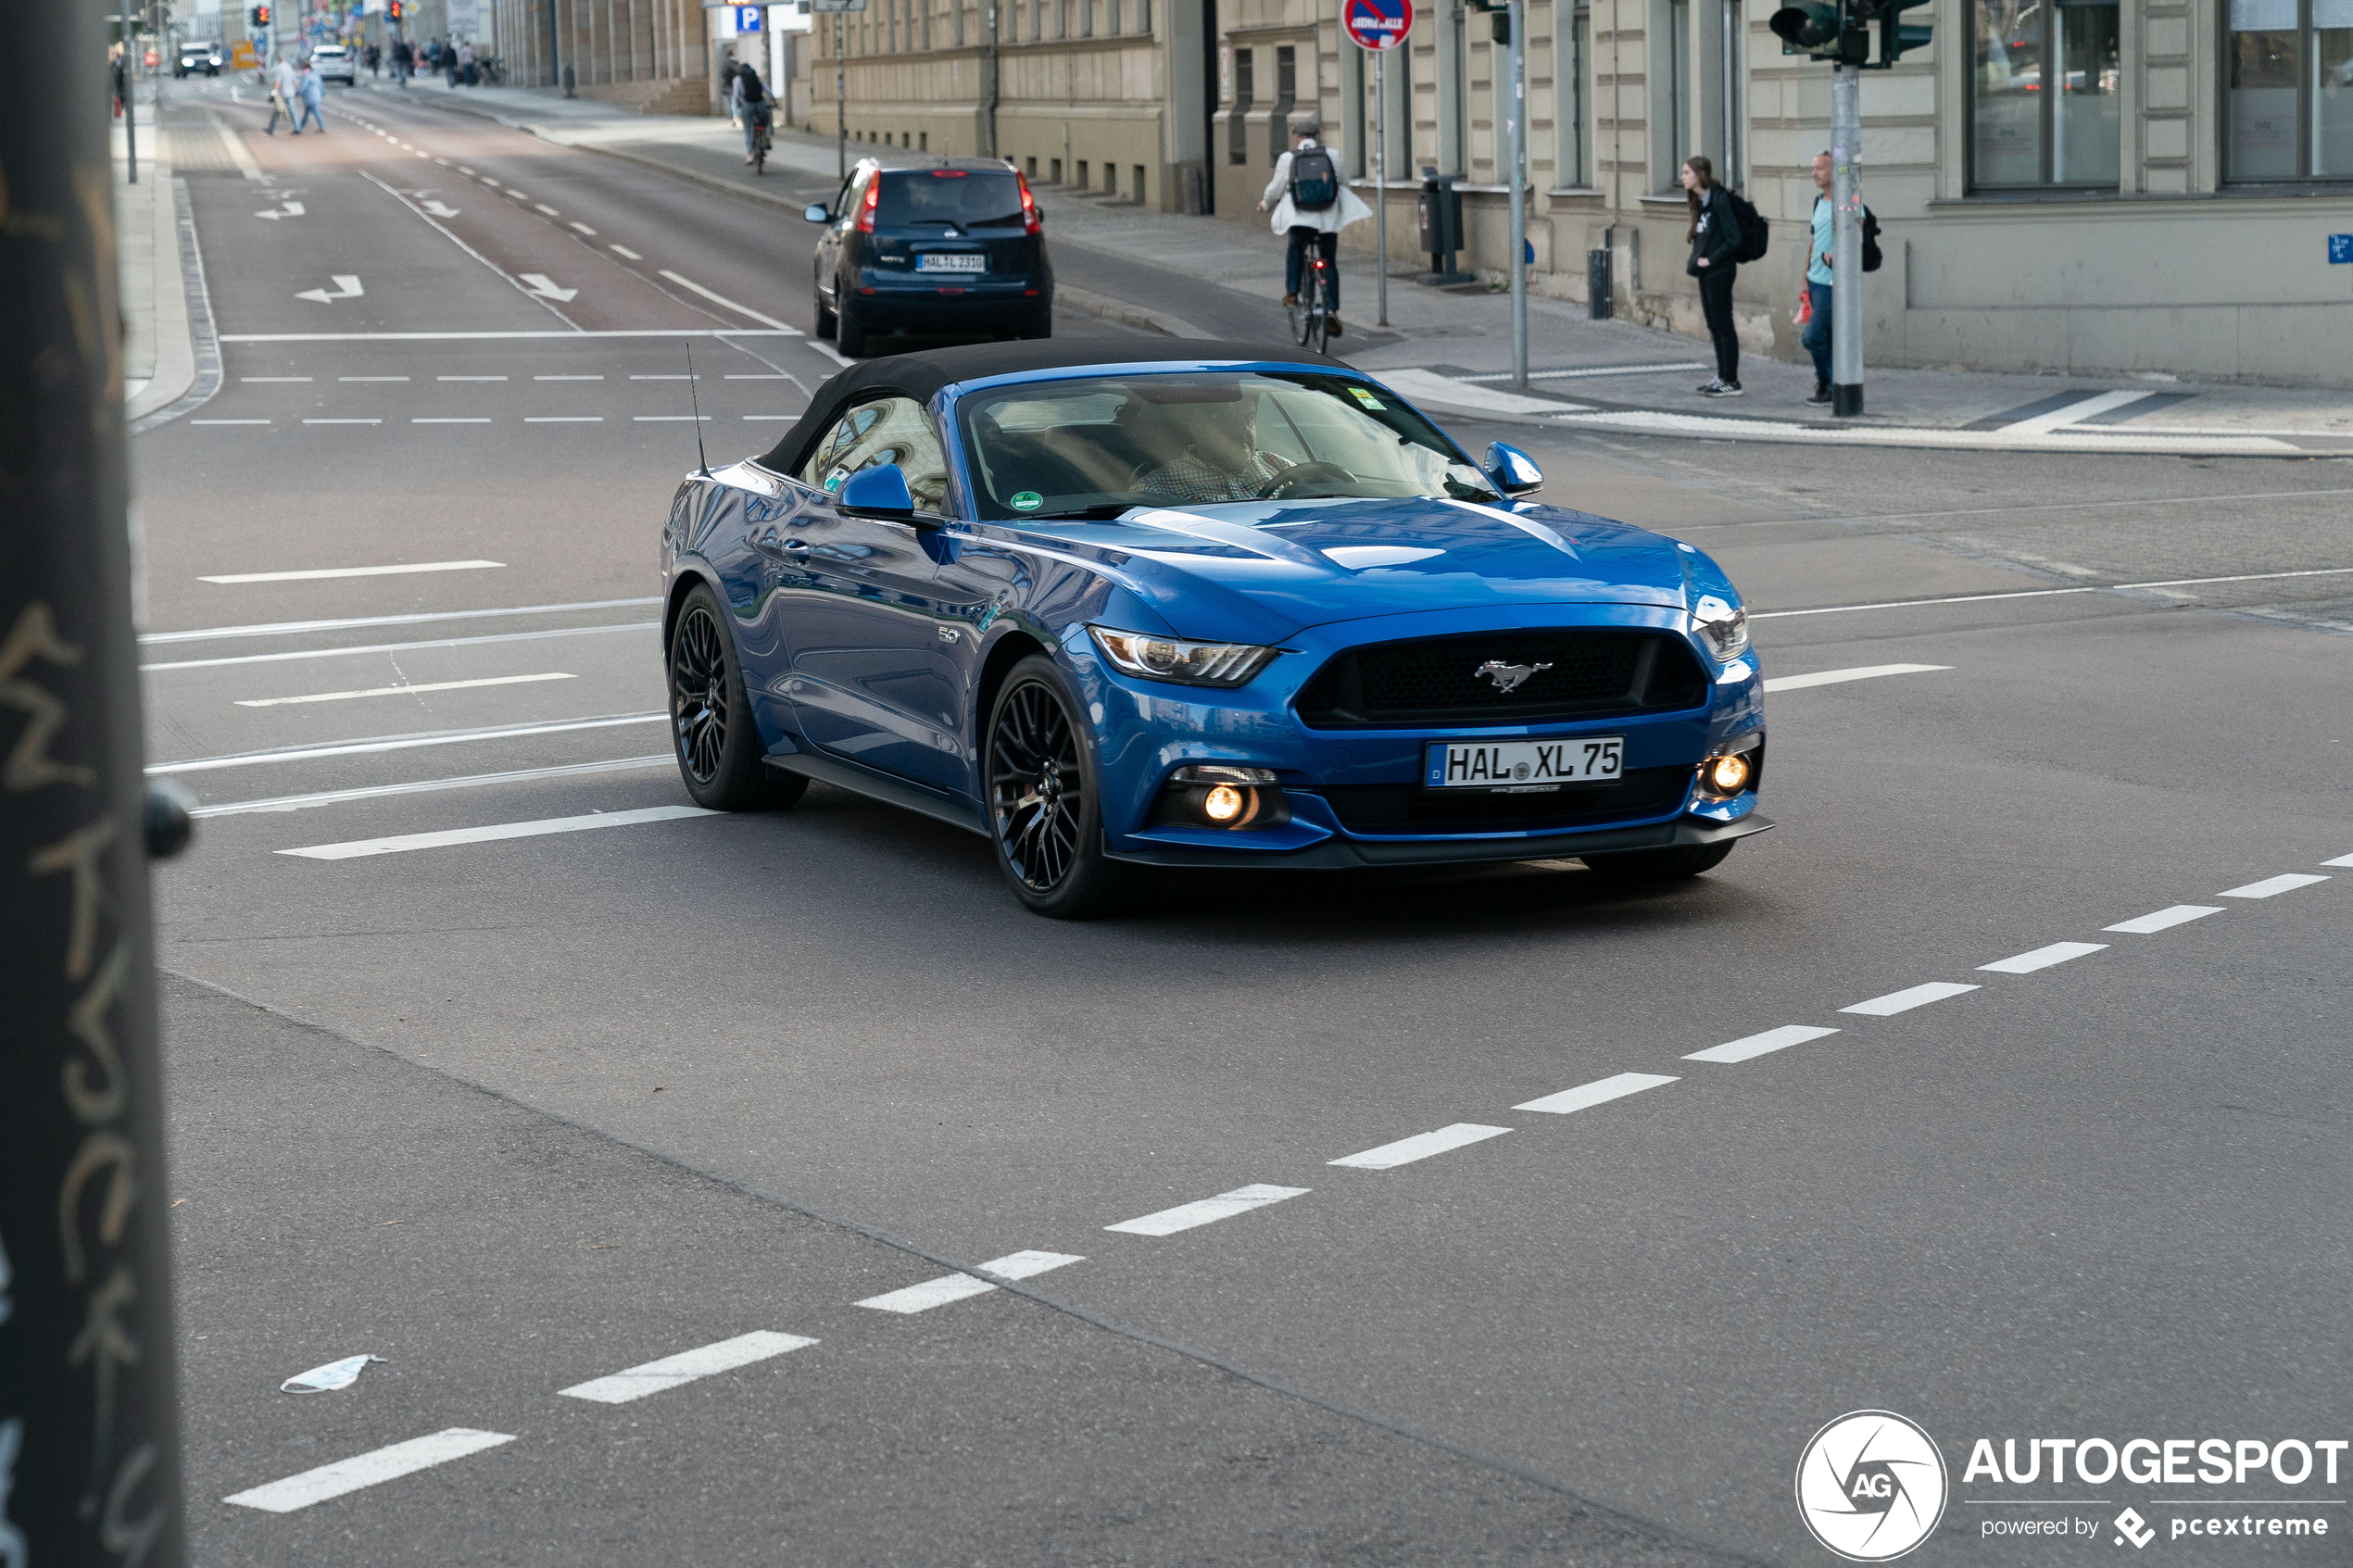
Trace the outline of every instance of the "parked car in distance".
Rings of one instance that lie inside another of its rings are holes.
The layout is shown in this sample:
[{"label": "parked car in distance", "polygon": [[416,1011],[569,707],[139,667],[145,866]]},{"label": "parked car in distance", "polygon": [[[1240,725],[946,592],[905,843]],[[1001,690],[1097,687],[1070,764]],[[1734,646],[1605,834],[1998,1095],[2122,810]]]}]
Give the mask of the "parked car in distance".
[{"label": "parked car in distance", "polygon": [[341,81],[346,86],[356,86],[356,58],[349,50],[341,45],[322,44],[313,51],[310,60],[323,81]]},{"label": "parked car in distance", "polygon": [[812,264],[818,335],[835,337],[843,355],[864,354],[871,335],[897,331],[948,335],[1042,338],[1051,337],[1053,283],[1039,212],[1024,175],[1001,159],[922,157],[862,158],[830,205],[812,205],[803,213],[808,221],[825,225]]}]

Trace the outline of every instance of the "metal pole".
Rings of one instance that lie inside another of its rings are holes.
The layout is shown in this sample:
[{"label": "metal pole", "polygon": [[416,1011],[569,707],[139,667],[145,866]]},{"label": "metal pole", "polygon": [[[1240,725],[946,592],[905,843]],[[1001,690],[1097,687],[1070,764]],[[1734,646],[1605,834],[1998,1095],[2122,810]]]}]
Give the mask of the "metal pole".
[{"label": "metal pole", "polygon": [[1514,384],[1525,389],[1528,383],[1528,309],[1526,135],[1526,107],[1524,56],[1526,0],[1509,0],[1507,25],[1509,29],[1508,63],[1510,100],[1508,104],[1511,299]]},{"label": "metal pole", "polygon": [[1388,327],[1386,194],[1386,153],[1387,149],[1385,63],[1387,48],[1375,54],[1376,80],[1376,108],[1375,119],[1376,161],[1377,282],[1378,325]]},{"label": "metal pole", "polygon": [[133,27],[130,15],[125,13],[122,23],[124,31],[122,60],[123,71],[123,109],[126,135],[128,183],[133,185],[139,182],[136,150],[135,92],[138,72]]},{"label": "metal pole", "polygon": [[120,324],[110,207],[84,197],[109,185],[111,117],[98,84],[106,18],[94,6],[55,4],[12,11],[9,47],[51,68],[20,72],[0,105],[0,168],[6,170],[11,234],[0,256],[0,398],[10,432],[0,470],[11,501],[0,580],[0,988],[7,1040],[0,1057],[0,1562],[45,1568],[176,1568],[184,1562],[173,1327],[149,878],[143,820],[143,732],[131,596]]},{"label": "metal pole", "polygon": [[837,181],[846,180],[847,169],[846,85],[846,72],[844,61],[844,19],[840,12],[836,12],[835,36],[837,69]]},{"label": "metal pole", "polygon": [[1861,220],[1859,124],[1859,68],[1843,64],[1834,67],[1832,91],[1833,226],[1832,247],[1832,415],[1841,418],[1858,416],[1864,411],[1864,372],[1861,336]]}]

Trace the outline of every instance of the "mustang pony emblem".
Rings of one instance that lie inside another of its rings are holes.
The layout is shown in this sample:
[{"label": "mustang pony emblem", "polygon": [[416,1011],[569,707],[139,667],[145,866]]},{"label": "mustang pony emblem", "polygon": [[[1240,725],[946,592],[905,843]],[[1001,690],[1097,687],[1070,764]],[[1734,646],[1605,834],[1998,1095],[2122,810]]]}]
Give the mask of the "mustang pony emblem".
[{"label": "mustang pony emblem", "polygon": [[1507,664],[1500,660],[1490,659],[1474,671],[1474,678],[1485,678],[1491,680],[1500,694],[1509,695],[1539,672],[1553,668],[1552,663],[1520,664]]}]

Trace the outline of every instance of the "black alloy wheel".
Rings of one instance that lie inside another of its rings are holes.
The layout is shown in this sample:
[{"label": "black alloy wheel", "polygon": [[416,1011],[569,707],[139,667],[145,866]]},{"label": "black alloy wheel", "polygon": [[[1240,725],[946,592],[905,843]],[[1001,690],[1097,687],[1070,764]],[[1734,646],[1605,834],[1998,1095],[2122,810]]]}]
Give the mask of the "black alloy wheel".
[{"label": "black alloy wheel", "polygon": [[763,750],[716,595],[700,583],[689,593],[673,629],[668,666],[672,737],[683,781],[694,802],[710,809],[735,811],[775,809],[790,805],[806,790],[806,779],[766,767],[762,759]]},{"label": "black alloy wheel", "polygon": [[1000,865],[1018,897],[1032,911],[1053,918],[1081,918],[1126,907],[1156,890],[1164,876],[1155,869],[1113,860],[1104,854],[1101,801],[1090,736],[1076,717],[1079,710],[1059,669],[1045,656],[1030,656],[1013,669],[993,707],[985,759],[991,830]]}]

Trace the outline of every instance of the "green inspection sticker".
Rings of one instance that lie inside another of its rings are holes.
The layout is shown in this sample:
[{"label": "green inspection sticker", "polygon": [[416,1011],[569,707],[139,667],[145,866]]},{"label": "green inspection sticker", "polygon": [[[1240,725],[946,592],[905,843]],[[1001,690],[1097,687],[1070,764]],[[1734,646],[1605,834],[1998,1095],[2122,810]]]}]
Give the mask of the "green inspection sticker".
[{"label": "green inspection sticker", "polygon": [[1361,406],[1369,410],[1379,411],[1384,410],[1385,405],[1368,390],[1360,386],[1350,386],[1349,390]]},{"label": "green inspection sticker", "polygon": [[1010,499],[1009,505],[1015,510],[1024,512],[1034,511],[1043,505],[1043,497],[1038,493],[1027,490],[1014,494]]}]

